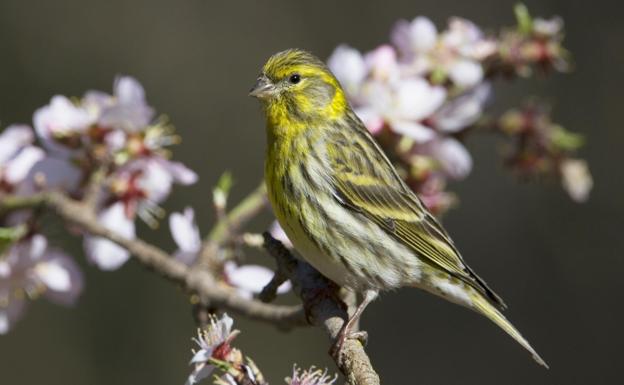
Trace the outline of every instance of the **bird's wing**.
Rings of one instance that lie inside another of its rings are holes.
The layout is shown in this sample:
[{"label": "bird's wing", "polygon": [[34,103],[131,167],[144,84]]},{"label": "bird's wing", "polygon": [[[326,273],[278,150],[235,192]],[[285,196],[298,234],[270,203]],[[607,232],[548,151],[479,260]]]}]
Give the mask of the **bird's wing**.
[{"label": "bird's wing", "polygon": [[[381,227],[403,244],[413,250],[424,262],[434,266],[465,282],[484,294],[496,304],[504,308],[504,303],[464,262],[449,236],[436,219],[430,214],[417,196],[403,183],[390,162],[367,132],[358,131],[352,138],[343,138],[336,142],[327,144],[332,173],[332,180],[336,193],[336,199],[346,207],[361,214]],[[343,145],[344,140],[350,141],[348,146]]]}]

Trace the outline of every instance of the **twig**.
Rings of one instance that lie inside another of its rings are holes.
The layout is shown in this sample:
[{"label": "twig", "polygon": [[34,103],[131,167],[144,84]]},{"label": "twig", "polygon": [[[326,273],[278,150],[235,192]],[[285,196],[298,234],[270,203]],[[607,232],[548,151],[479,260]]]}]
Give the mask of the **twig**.
[{"label": "twig", "polygon": [[87,183],[84,196],[82,200],[85,206],[92,210],[96,210],[97,205],[100,198],[108,169],[107,163],[101,166],[94,171],[91,175]]},{"label": "twig", "polygon": [[276,298],[279,287],[285,282],[290,279],[290,276],[297,267],[298,261],[290,254],[289,250],[276,240],[267,231],[261,235],[262,242],[261,246],[267,250],[271,255],[276,254],[275,259],[277,264],[277,268],[272,279],[263,289],[259,295],[259,299],[264,302],[271,302]]},{"label": "twig", "polygon": [[[79,227],[86,233],[108,239],[127,249],[141,264],[182,287],[189,292],[197,294],[202,303],[228,310],[255,320],[259,320],[270,323],[282,329],[286,329],[307,324],[306,315],[301,306],[284,306],[268,304],[262,302],[241,297],[234,291],[220,284],[209,271],[198,266],[190,267],[171,257],[161,249],[140,239],[128,239],[100,224],[94,211],[81,202],[74,200],[59,192],[51,191],[23,197],[8,195],[0,197],[0,213],[4,214],[14,210],[44,206],[54,211],[60,218]],[[264,237],[264,247],[278,262],[278,274],[283,275],[274,279],[274,285],[286,276],[292,280],[298,295],[303,301],[314,324],[320,326],[334,341],[348,315],[341,305],[331,298],[316,298],[319,288],[328,288],[328,281],[308,264],[295,259],[281,243],[265,232]],[[344,342],[342,359],[336,363],[351,385],[379,385],[379,378],[359,341],[350,339]],[[264,192],[260,187],[238,207],[237,215],[227,215],[239,223],[243,223],[264,204]],[[226,240],[227,235],[219,235],[221,231],[213,231],[214,239]]]},{"label": "twig", "polygon": [[[276,259],[278,266],[282,266],[292,281],[299,296],[302,300],[310,318],[314,324],[321,327],[329,336],[332,341],[336,339],[348,315],[344,308],[332,298],[328,296],[319,298],[318,294],[319,290],[328,289],[329,283],[323,276],[310,265],[293,257],[289,250],[279,241],[273,238],[269,233],[264,232],[264,248]],[[348,339],[344,342],[341,358],[336,364],[351,385],[380,385],[379,375],[374,370],[368,357],[361,343],[357,340]]]},{"label": "twig", "polygon": [[82,202],[76,201],[59,192],[52,191],[24,197],[9,195],[2,196],[0,200],[0,213],[6,213],[15,210],[33,207],[45,206],[57,213],[59,217],[70,223],[77,225],[86,233],[108,239],[127,249],[141,264],[175,283],[180,285],[189,292],[197,294],[203,302],[237,313],[252,319],[265,321],[283,329],[287,329],[306,324],[305,317],[300,306],[286,306],[266,304],[256,300],[252,300],[241,297],[234,291],[222,285],[214,279],[210,272],[199,268],[192,268],[173,258],[161,249],[140,239],[128,239],[105,227],[98,221],[94,211],[85,206]]},{"label": "twig", "polygon": [[45,203],[46,194],[42,193],[38,193],[31,195],[27,196],[0,194],[0,216],[3,216],[13,211],[17,211],[22,209],[35,208],[40,206]]},{"label": "twig", "polygon": [[198,260],[198,264],[206,266],[212,265],[210,259],[214,256],[216,251],[239,229],[246,223],[255,216],[267,205],[266,192],[264,183],[262,183],[246,197],[224,217],[219,219],[211,231],[203,242],[200,254]]}]

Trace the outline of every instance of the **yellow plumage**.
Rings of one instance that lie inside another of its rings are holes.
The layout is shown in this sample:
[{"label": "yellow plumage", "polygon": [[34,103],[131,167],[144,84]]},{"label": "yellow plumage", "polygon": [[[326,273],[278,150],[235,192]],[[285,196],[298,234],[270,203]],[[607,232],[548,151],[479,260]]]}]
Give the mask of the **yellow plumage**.
[{"label": "yellow plumage", "polygon": [[344,328],[342,338],[346,338],[350,325],[381,290],[389,290],[405,286],[418,287],[487,316],[526,348],[540,364],[547,366],[523,337],[501,314],[497,308],[504,308],[504,302],[465,263],[447,233],[416,196],[402,181],[394,168],[349,106],[344,93],[337,80],[320,60],[305,51],[287,50],[274,55],[265,65],[251,95],[262,99],[267,119],[267,150],[265,173],[268,196],[279,222],[299,253],[325,276],[342,286],[364,293],[365,300]]}]

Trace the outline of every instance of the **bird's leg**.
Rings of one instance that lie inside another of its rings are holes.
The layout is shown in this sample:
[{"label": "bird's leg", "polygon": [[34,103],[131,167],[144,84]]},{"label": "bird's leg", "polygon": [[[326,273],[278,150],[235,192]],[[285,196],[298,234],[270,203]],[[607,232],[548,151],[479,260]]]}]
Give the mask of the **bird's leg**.
[{"label": "bird's leg", "polygon": [[378,295],[378,290],[367,290],[364,294],[364,298],[354,313],[343,325],[340,330],[332,347],[329,352],[332,357],[338,362],[340,362],[341,354],[344,343],[347,338],[354,338],[366,340],[368,334],[364,331],[360,331],[353,333],[351,333],[352,326],[357,323],[364,310]]}]

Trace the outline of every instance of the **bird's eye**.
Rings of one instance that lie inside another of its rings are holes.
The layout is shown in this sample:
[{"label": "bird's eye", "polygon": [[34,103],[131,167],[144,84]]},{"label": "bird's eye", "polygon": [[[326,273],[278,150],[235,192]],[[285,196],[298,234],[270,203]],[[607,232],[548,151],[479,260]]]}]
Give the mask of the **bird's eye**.
[{"label": "bird's eye", "polygon": [[289,79],[290,83],[295,84],[299,83],[301,80],[301,76],[298,74],[294,74],[289,77]]}]

